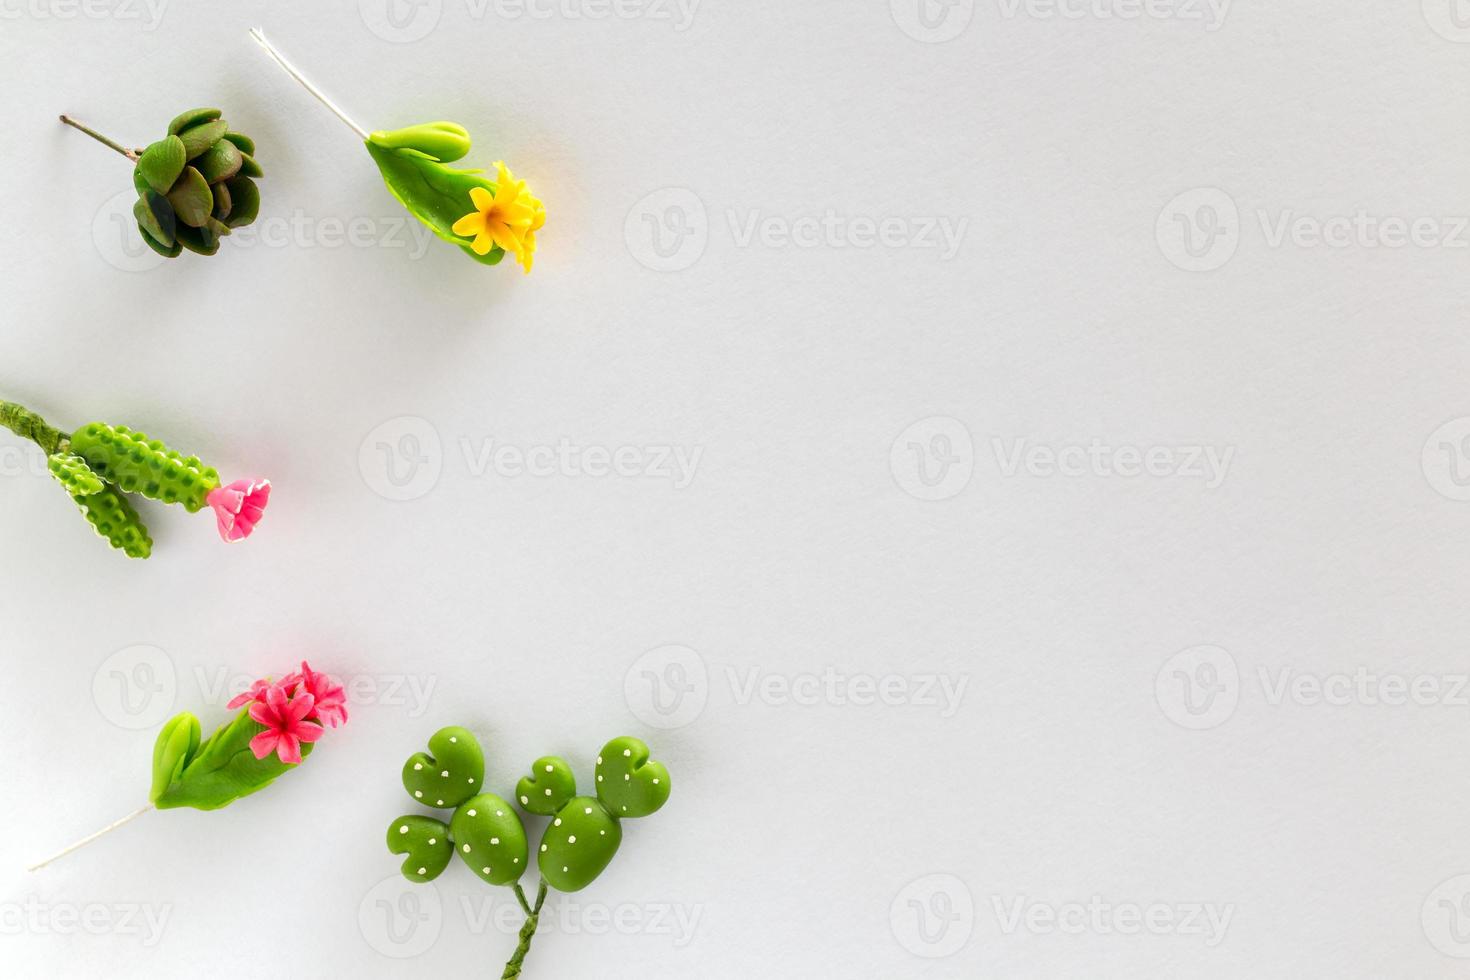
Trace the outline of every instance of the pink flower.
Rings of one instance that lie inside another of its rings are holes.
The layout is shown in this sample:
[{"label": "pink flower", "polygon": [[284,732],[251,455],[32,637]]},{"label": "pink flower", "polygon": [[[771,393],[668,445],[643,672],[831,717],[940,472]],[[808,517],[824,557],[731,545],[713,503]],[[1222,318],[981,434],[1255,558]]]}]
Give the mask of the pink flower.
[{"label": "pink flower", "polygon": [[216,514],[220,536],[227,542],[239,541],[250,535],[259,521],[269,500],[271,485],[269,481],[263,478],[250,480],[242,479],[225,486],[217,487],[206,496],[206,501]]},{"label": "pink flower", "polygon": [[227,705],[227,710],[235,710],[246,704],[258,701],[263,702],[267,691],[271,688],[272,684],[268,678],[254,681],[249,689],[233,698]]},{"label": "pink flower", "polygon": [[346,722],[348,718],[344,688],[333,682],[328,675],[313,671],[306,662],[302,661],[300,675],[292,675],[299,680],[298,697],[303,692],[311,696],[314,701],[315,718],[329,727],[334,728]]},{"label": "pink flower", "polygon": [[274,750],[281,762],[293,765],[302,762],[300,744],[316,742],[325,731],[318,725],[305,720],[313,711],[315,704],[312,695],[302,692],[289,699],[283,686],[275,685],[267,689],[264,700],[250,705],[249,714],[253,720],[265,726],[266,730],[256,735],[248,744],[257,759],[263,759]]}]

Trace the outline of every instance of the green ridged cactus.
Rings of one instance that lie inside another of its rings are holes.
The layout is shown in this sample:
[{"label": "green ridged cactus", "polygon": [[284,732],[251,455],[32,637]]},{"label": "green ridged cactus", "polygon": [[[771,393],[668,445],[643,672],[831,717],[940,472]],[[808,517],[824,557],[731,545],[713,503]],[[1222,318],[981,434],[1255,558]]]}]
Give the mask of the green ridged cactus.
[{"label": "green ridged cactus", "polygon": [[502,980],[520,976],[549,887],[571,893],[586,887],[609,865],[622,840],[621,819],[644,817],[659,810],[670,796],[670,779],[664,764],[650,760],[648,747],[639,739],[624,736],[607,742],[597,759],[595,796],[578,796],[572,766],[557,756],[537,758],[529,774],[518,781],[515,794],[522,810],[548,818],[537,856],[541,879],[533,905],[518,882],[528,862],[527,836],[520,817],[497,794],[476,792],[484,778],[484,760],[478,743],[466,728],[443,728],[429,740],[430,751],[409,757],[402,770],[403,786],[417,802],[454,811],[448,823],[423,815],[400,816],[391,823],[385,836],[389,852],[403,856],[401,872],[410,882],[431,882],[448,866],[450,853],[457,853],[486,883],[511,886],[526,916],[515,952],[502,973]]},{"label": "green ridged cactus", "polygon": [[219,108],[198,108],[183,113],[171,120],[166,137],[140,150],[125,147],[62,115],[61,120],[111,147],[135,163],[132,180],[139,197],[133,208],[140,235],[148,246],[165,257],[175,258],[185,249],[207,256],[218,252],[220,240],[234,229],[251,224],[258,216],[260,200],[255,181],[264,174],[254,158],[255,144],[249,137],[231,131]]},{"label": "green ridged cactus", "polygon": [[241,540],[254,529],[269,497],[270,483],[263,480],[242,480],[223,488],[217,471],[193,456],[186,457],[157,440],[123,426],[92,422],[71,435],[49,425],[41,417],[14,403],[0,401],[0,424],[35,443],[47,453],[47,469],[79,507],[89,524],[115,548],[134,558],[148,558],[153,544],[143,521],[125,494],[136,494],[166,503],[178,503],[191,513],[211,506],[217,518],[220,534],[228,541]]}]

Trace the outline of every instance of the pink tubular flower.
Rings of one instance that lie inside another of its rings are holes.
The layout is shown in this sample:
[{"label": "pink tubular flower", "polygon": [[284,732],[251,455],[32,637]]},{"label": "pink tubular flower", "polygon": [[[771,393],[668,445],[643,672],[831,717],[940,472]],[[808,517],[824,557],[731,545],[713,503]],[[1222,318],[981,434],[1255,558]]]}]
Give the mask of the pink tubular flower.
[{"label": "pink tubular flower", "polygon": [[282,763],[294,765],[302,761],[301,742],[312,743],[319,739],[325,731],[321,726],[304,720],[313,712],[316,703],[310,694],[301,691],[293,698],[288,698],[286,690],[278,685],[269,688],[265,693],[265,699],[251,705],[249,711],[250,718],[265,726],[265,730],[251,739],[249,745],[257,759],[263,759],[274,750]]},{"label": "pink tubular flower", "polygon": [[303,693],[310,695],[314,702],[315,719],[334,729],[348,720],[344,689],[325,674],[314,672],[306,662],[302,660],[300,674],[292,676],[299,679],[298,696]]},{"label": "pink tubular flower", "polygon": [[289,693],[301,680],[301,674],[293,673],[285,676],[278,682],[273,682],[269,677],[254,681],[248,690],[238,695],[227,704],[227,710],[235,710],[249,703],[265,701],[267,692],[274,686],[278,686]]},{"label": "pink tubular flower", "polygon": [[206,501],[216,514],[220,536],[227,542],[239,541],[250,535],[259,521],[269,500],[271,485],[267,479],[240,479],[226,486],[217,487],[206,496]]}]

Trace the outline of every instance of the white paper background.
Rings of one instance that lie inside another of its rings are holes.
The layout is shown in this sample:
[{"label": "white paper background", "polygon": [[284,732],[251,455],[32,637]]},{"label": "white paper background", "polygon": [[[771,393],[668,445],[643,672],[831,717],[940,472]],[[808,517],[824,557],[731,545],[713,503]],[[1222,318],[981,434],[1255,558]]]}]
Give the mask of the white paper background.
[{"label": "white paper background", "polygon": [[[628,830],[609,872],[542,926],[527,977],[1453,977],[1470,954],[1466,606],[1470,524],[1467,128],[1470,14],[1445,0],[1393,4],[1074,0],[1062,12],[1041,0],[892,0],[556,1],[436,0],[289,5],[2,0],[0,392],[70,427],[96,418],[140,427],[234,475],[269,474],[277,493],[256,537],[225,548],[205,516],[148,505],[156,553],[144,564],[108,551],[16,439],[0,438],[0,643],[9,675],[0,687],[0,964],[15,977],[497,976],[518,924],[505,898],[455,865],[431,888],[399,887],[382,833],[410,805],[397,783],[400,762],[441,724],[469,724],[489,745],[491,783],[506,790],[535,755],[564,753],[585,781],[603,738],[640,734],[675,774],[671,804]],[[218,724],[229,687],[306,657],[355,683],[360,704],[300,773],[219,813],[155,812],[41,874],[21,867],[142,803],[157,722],[184,708]],[[254,23],[370,128],[451,117],[476,135],[475,163],[510,160],[550,210],[535,274],[484,269],[406,225],[360,145],[247,39]],[[150,264],[116,218],[131,203],[127,163],[55,121],[62,110],[139,144],[192,104],[216,104],[260,145],[262,219],[212,258]],[[499,446],[619,450],[640,475],[594,477],[570,463],[535,477],[494,462]],[[660,446],[698,455],[691,481],[657,473]],[[1229,462],[1218,480],[1192,472],[1190,446]],[[1153,448],[1157,475],[1119,476],[1113,467]]]}]

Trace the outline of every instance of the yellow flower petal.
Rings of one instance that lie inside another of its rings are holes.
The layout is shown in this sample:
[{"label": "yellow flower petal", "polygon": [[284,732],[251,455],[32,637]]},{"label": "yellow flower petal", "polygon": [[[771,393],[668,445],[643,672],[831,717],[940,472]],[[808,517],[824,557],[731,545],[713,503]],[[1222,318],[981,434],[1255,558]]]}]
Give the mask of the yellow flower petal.
[{"label": "yellow flower petal", "polygon": [[460,218],[452,226],[452,232],[457,235],[468,236],[483,232],[485,225],[485,215],[479,211],[475,211]]},{"label": "yellow flower petal", "polygon": [[478,211],[483,212],[487,211],[492,207],[495,202],[494,196],[486,188],[475,186],[470,188],[470,196],[475,207]]},{"label": "yellow flower petal", "polygon": [[492,249],[494,243],[490,234],[486,231],[483,231],[476,236],[470,246],[475,253],[482,256],[488,254]]},{"label": "yellow flower petal", "polygon": [[506,251],[518,255],[521,251],[520,240],[506,224],[497,222],[490,222],[487,226],[488,234],[492,236],[496,244]]}]

